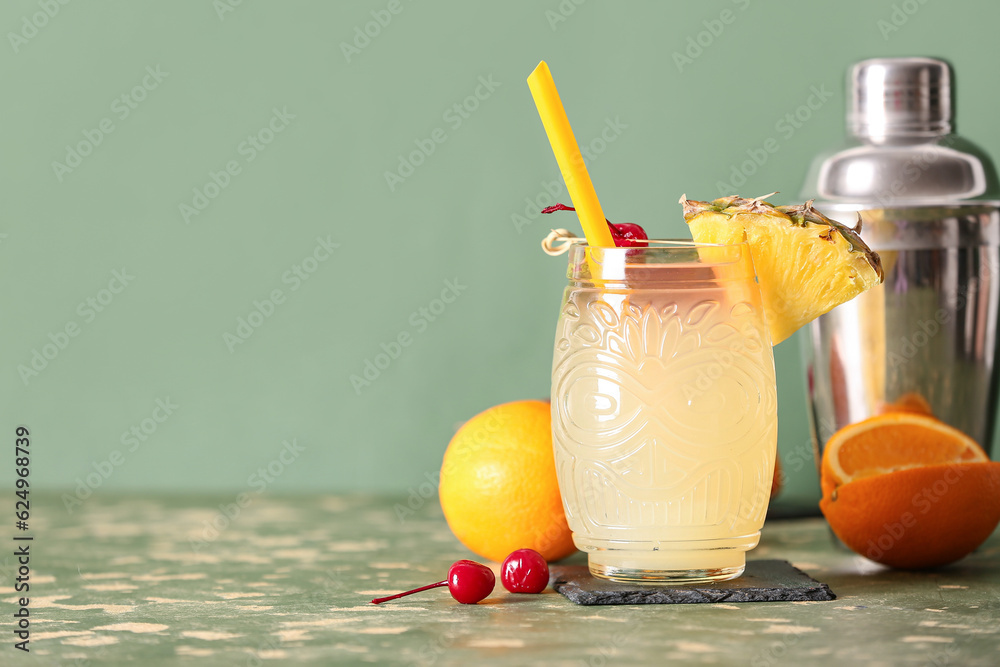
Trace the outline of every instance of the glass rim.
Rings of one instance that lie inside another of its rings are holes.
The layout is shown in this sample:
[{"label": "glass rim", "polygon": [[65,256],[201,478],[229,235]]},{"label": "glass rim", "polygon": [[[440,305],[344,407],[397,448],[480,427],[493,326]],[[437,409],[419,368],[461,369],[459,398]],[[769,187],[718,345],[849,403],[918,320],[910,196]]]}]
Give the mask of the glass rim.
[{"label": "glass rim", "polygon": [[750,275],[754,274],[750,244],[745,240],[732,244],[702,244],[690,240],[674,239],[653,239],[648,247],[627,247],[591,246],[580,243],[569,245],[569,263],[568,276],[571,280],[595,282],[648,281],[655,279],[677,282],[681,273],[688,272],[686,280],[701,280],[705,277],[694,274],[705,269],[746,272]]}]

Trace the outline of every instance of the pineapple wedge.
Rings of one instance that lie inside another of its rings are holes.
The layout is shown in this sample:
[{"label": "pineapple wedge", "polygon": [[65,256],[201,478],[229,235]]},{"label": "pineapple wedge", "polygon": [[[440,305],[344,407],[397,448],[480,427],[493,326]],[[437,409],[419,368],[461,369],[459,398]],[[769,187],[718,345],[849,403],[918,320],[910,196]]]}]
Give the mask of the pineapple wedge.
[{"label": "pineapple wedge", "polygon": [[810,321],[882,282],[883,274],[880,257],[859,238],[860,224],[854,229],[829,219],[812,206],[812,200],[797,206],[774,207],[763,198],[747,199],[736,196],[725,197],[709,202],[689,200],[683,195],[681,201],[685,219],[696,242],[732,244],[745,240],[749,243],[772,341],[775,346]]}]

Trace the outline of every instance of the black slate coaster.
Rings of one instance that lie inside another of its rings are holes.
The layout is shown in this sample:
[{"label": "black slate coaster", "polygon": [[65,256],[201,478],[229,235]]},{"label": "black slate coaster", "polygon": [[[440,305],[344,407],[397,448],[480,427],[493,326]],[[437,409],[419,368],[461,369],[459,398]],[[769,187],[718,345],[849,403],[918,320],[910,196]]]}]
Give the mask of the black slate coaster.
[{"label": "black slate coaster", "polygon": [[553,588],[573,602],[583,605],[668,604],[727,603],[784,601],[825,601],[837,598],[826,584],[816,581],[784,560],[748,560],[744,574],[736,579],[721,582],[675,586],[647,586],[615,582],[593,577],[586,566],[552,566]]}]

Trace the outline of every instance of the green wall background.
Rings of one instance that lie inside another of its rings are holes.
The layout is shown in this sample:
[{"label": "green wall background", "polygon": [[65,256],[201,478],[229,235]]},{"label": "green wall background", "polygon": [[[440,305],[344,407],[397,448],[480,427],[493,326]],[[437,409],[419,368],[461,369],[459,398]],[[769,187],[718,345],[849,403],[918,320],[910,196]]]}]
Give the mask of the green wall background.
[{"label": "green wall background", "polygon": [[[882,55],[931,55],[949,58],[957,70],[959,130],[993,154],[1000,154],[996,109],[999,5],[995,2],[710,0],[705,2],[324,2],[244,0],[91,3],[27,0],[2,3],[0,21],[9,43],[0,49],[4,213],[0,228],[2,430],[12,443],[17,423],[32,428],[34,487],[71,490],[91,475],[93,494],[125,489],[260,491],[424,491],[457,424],[492,404],[547,395],[554,319],[564,280],[564,261],[542,255],[538,243],[551,224],[533,214],[558,172],[524,80],[540,59],[549,61],[579,139],[588,144],[613,124],[612,143],[596,144],[591,173],[610,218],[638,222],[660,237],[684,235],[677,197],[713,198],[751,151],[773,136],[781,147],[738,190],[753,195],[779,190],[778,202],[793,201],[812,155],[840,141],[843,131],[845,69],[855,60]],[[810,502],[816,492],[796,339],[778,346],[780,447],[793,481],[783,503]],[[407,333],[411,342],[369,385],[356,390],[351,381],[386,345]],[[224,337],[277,289],[282,297],[251,335],[237,344]],[[434,151],[391,189],[384,174],[435,136]],[[816,90],[828,97],[799,128],[782,121]],[[36,375],[21,375],[48,343],[63,345]],[[705,46],[686,63],[674,61],[700,35]],[[379,16],[378,35],[345,50]],[[450,282],[457,285],[453,303],[434,305]],[[11,482],[12,455],[5,455],[1,482]],[[66,151],[84,141],[79,162]],[[552,226],[576,226],[575,218],[561,217]],[[270,463],[280,474],[254,477]],[[178,406],[157,412],[157,399]],[[134,426],[145,440],[124,435]]]}]

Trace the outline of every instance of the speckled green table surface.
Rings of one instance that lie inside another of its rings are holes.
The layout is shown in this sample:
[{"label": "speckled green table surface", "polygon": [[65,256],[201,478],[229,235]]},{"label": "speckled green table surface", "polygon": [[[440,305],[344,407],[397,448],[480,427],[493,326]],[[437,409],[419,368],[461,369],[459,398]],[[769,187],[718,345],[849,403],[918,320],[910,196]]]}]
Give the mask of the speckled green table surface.
[{"label": "speckled green table surface", "polygon": [[766,665],[1000,665],[1000,534],[959,565],[931,573],[896,573],[834,548],[821,519],[770,521],[753,558],[784,558],[831,587],[839,599],[827,602],[579,607],[550,590],[538,596],[513,596],[499,590],[479,605],[459,605],[442,588],[377,607],[367,603],[373,597],[440,580],[453,560],[471,556],[453,539],[433,499],[407,513],[404,498],[346,497],[254,497],[241,509],[232,497],[208,497],[92,496],[70,515],[58,497],[33,497],[30,552],[30,654],[15,649],[11,614],[18,609],[13,584],[18,575],[11,530],[5,532],[0,571],[3,635],[0,665],[101,665],[134,664],[277,665],[296,664],[531,665],[699,664]]}]

